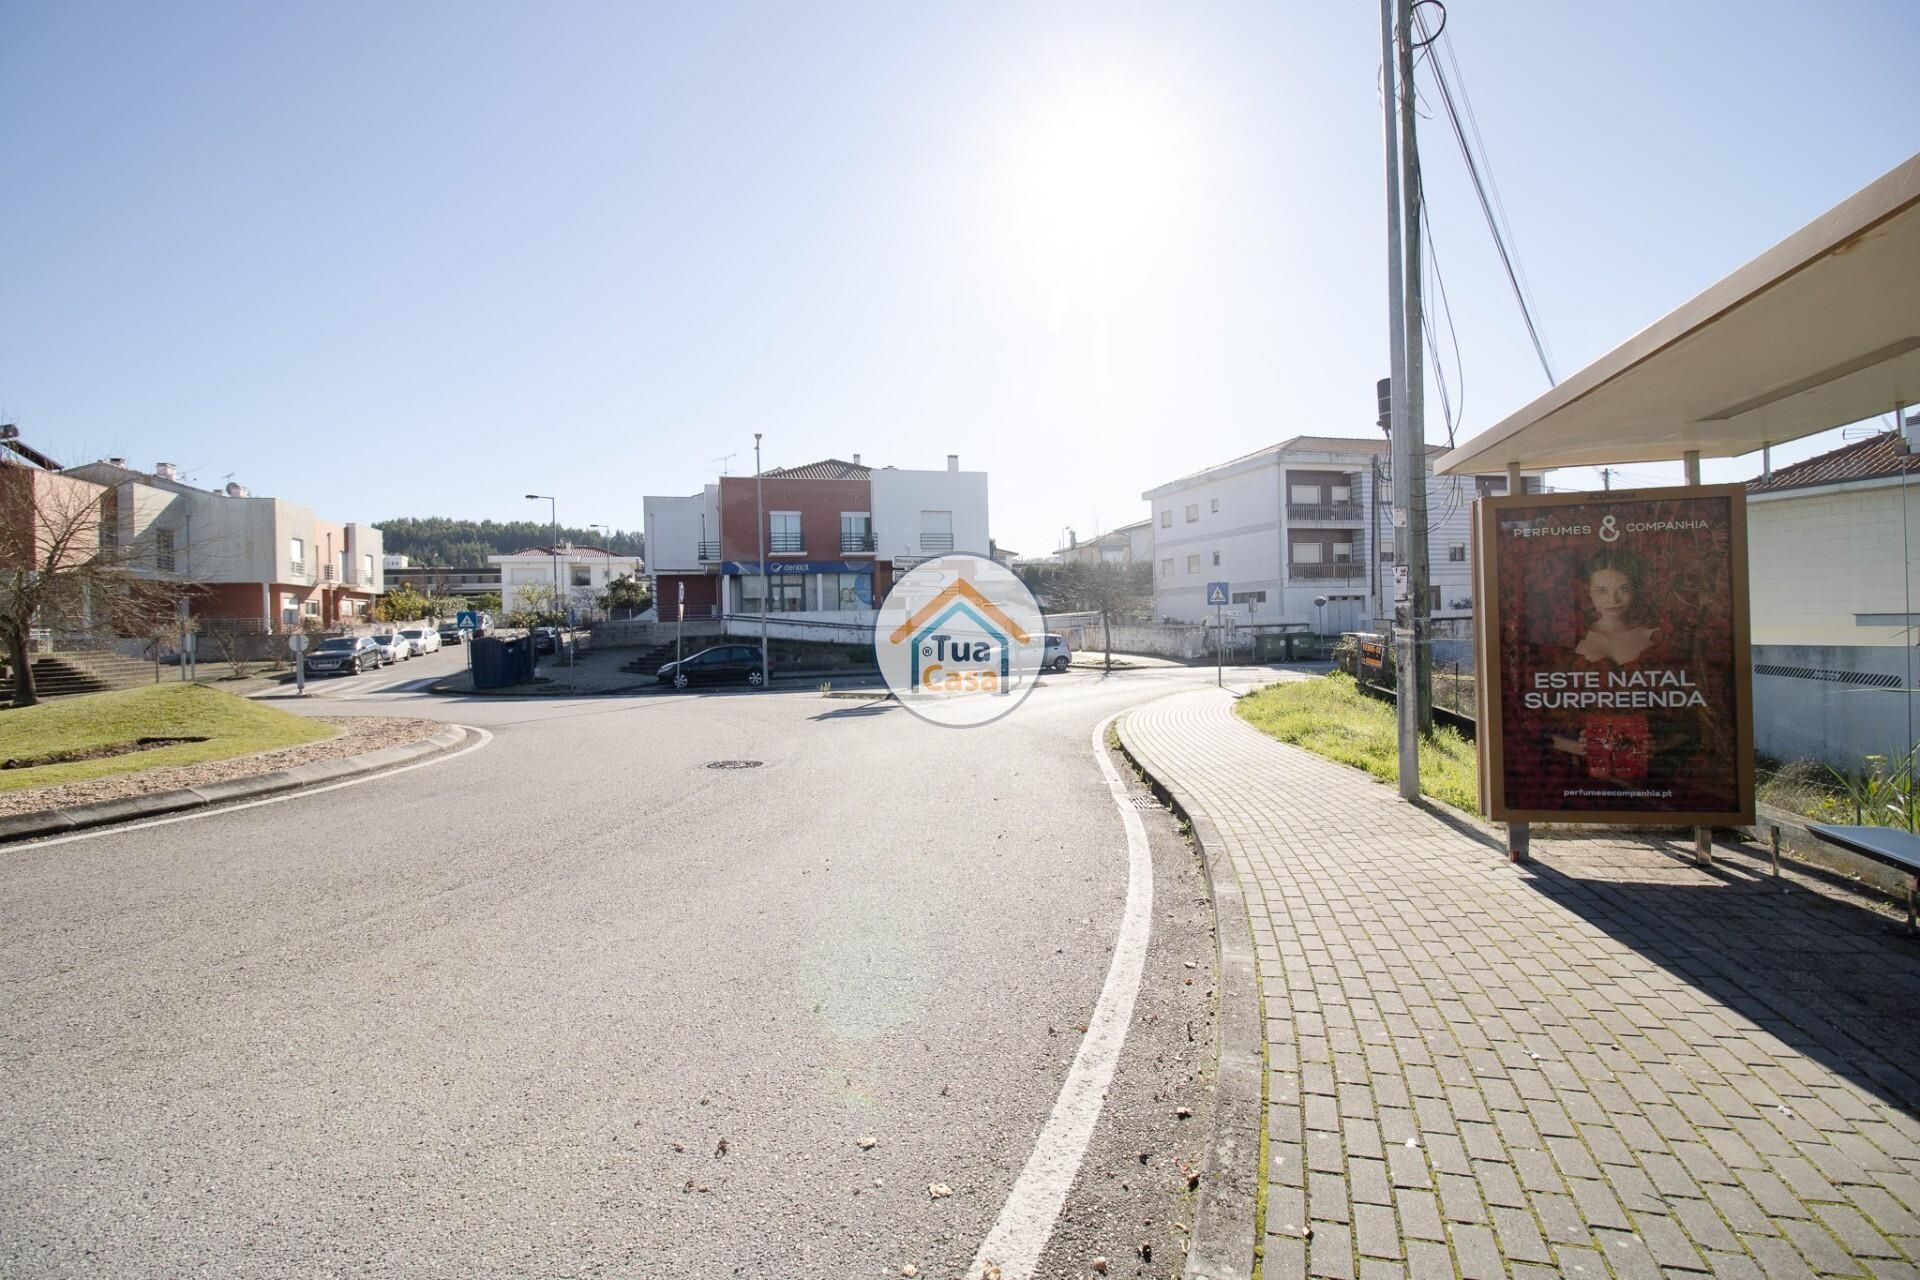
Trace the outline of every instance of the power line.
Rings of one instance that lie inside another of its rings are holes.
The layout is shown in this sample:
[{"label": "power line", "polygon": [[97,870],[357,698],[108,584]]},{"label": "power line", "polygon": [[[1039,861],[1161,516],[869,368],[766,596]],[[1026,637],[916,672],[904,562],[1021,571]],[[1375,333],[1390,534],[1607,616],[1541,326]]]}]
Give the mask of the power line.
[{"label": "power line", "polygon": [[[1437,60],[1429,59],[1444,111],[1465,163],[1473,187],[1540,364],[1550,383],[1557,383],[1557,378],[1534,316],[1529,296],[1499,220],[1478,160],[1463,124],[1447,77]],[[1425,16],[1415,8],[1414,19],[1424,38],[1426,34]],[[1452,54],[1450,39],[1446,43],[1450,59]],[[1453,65],[1458,76],[1457,59]],[[1490,161],[1485,167],[1491,173]]]}]

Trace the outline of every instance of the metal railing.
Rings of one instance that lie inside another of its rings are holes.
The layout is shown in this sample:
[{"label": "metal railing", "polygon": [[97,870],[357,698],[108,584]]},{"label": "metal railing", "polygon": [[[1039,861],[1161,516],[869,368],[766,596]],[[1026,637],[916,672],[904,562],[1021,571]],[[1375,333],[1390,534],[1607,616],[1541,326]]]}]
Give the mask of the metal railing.
[{"label": "metal railing", "polygon": [[1364,507],[1356,502],[1341,503],[1301,504],[1289,503],[1287,507],[1288,520],[1301,521],[1326,521],[1360,523],[1364,518]]},{"label": "metal railing", "polygon": [[1289,578],[1304,581],[1357,581],[1366,577],[1366,565],[1359,562],[1335,562],[1314,564],[1290,563],[1288,567]]},{"label": "metal railing", "polygon": [[791,533],[774,533],[769,536],[768,550],[772,554],[792,554],[805,552],[804,534]]},{"label": "metal railing", "polygon": [[877,546],[877,537],[872,532],[860,533],[853,533],[842,531],[840,545],[842,554],[870,553],[875,551]]},{"label": "metal railing", "polygon": [[701,561],[717,561],[722,558],[721,543],[716,541],[702,541],[697,544],[697,558]]},{"label": "metal railing", "polygon": [[952,533],[929,533],[923,532],[920,536],[920,547],[922,551],[937,552],[952,551],[954,544]]}]

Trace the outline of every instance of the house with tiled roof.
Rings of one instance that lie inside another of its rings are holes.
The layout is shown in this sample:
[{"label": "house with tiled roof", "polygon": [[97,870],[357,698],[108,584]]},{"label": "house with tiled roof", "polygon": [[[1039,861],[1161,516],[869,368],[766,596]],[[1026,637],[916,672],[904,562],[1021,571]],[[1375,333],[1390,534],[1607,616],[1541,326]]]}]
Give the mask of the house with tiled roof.
[{"label": "house with tiled roof", "polygon": [[[1238,628],[1306,629],[1323,635],[1375,628],[1391,610],[1395,585],[1389,442],[1384,438],[1301,435],[1148,488],[1155,617],[1187,622],[1212,620],[1206,589],[1208,582],[1228,582],[1229,613]],[[1473,609],[1469,519],[1474,498],[1506,491],[1506,476],[1430,477],[1427,482],[1430,616],[1469,625]],[[1536,472],[1525,477],[1529,492],[1541,486]],[[1429,457],[1447,452],[1443,445],[1431,445]]]},{"label": "house with tiled roof", "polygon": [[675,616],[683,599],[690,619],[757,620],[763,610],[793,624],[869,626],[894,577],[929,557],[953,551],[990,555],[987,472],[961,470],[958,455],[948,455],[946,468],[926,470],[869,466],[855,453],[850,462],[835,458],[767,469],[757,476],[724,475],[691,496],[649,496],[643,499],[650,565],[663,621]]},{"label": "house with tiled roof", "polygon": [[1920,451],[1914,448],[1920,417],[1909,417],[1903,431],[1887,430],[1770,473],[1747,483],[1752,640],[1754,644],[1876,646],[1914,643],[1920,611],[1920,576],[1915,565],[1920,546]]}]

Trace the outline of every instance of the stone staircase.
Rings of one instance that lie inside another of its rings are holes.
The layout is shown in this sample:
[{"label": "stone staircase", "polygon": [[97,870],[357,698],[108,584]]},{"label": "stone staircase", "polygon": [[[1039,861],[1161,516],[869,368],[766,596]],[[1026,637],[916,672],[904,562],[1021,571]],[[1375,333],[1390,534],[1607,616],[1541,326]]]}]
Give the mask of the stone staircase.
[{"label": "stone staircase", "polygon": [[[41,699],[93,693],[154,683],[154,668],[152,663],[111,653],[47,653],[33,657],[32,664],[36,695]],[[0,679],[0,706],[11,702],[15,688],[11,675]]]},{"label": "stone staircase", "polygon": [[[654,645],[620,667],[623,672],[648,676],[654,676],[660,667],[675,659],[676,646],[673,642]],[[690,643],[686,651],[690,654],[709,646],[710,641],[703,639],[697,643]]]}]

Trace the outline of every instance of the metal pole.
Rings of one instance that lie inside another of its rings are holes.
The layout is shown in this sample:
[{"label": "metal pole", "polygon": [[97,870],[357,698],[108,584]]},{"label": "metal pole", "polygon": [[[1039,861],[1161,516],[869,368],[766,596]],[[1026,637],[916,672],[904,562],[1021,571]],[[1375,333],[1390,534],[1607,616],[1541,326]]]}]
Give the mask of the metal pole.
[{"label": "metal pole", "polygon": [[1217,687],[1223,687],[1224,635],[1223,606],[1216,604],[1216,631],[1215,635],[1216,653],[1216,678]]},{"label": "metal pole", "polygon": [[[1508,822],[1507,827],[1507,849],[1510,862],[1520,863],[1530,860],[1530,825],[1525,822]],[[1508,462],[1506,470],[1508,496],[1524,493],[1524,479],[1519,462]],[[1498,602],[1488,601],[1480,603],[1476,610],[1476,626],[1496,625],[1495,612]],[[1487,698],[1477,703],[1486,708],[1489,717],[1499,714],[1500,689],[1487,690]],[[1476,689],[1479,690],[1478,681],[1485,678],[1486,672],[1476,669]],[[1492,547],[1480,547],[1479,554],[1492,555]]]},{"label": "metal pole", "polygon": [[1416,133],[1412,0],[1399,0],[1398,81],[1402,175],[1405,307],[1403,320],[1406,375],[1405,430],[1412,467],[1407,471],[1410,557],[1409,565],[1413,692],[1419,732],[1424,736],[1433,733],[1432,672],[1430,633],[1431,583],[1427,512],[1427,460],[1424,442],[1422,207],[1423,196]]},{"label": "metal pole", "polygon": [[[1410,565],[1410,533],[1407,497],[1414,464],[1407,431],[1407,355],[1403,305],[1402,214],[1395,36],[1399,0],[1381,0],[1382,45],[1381,73],[1387,189],[1388,274],[1391,370],[1390,436],[1396,570]],[[1406,698],[1406,676],[1412,665],[1410,636],[1402,637],[1399,617],[1395,616],[1394,624],[1400,667],[1400,688],[1396,696],[1398,727],[1398,785],[1401,798],[1411,800],[1420,795],[1418,750],[1419,734],[1417,699]]]},{"label": "metal pole", "polygon": [[757,431],[754,435],[756,464],[756,501],[760,575],[762,579],[761,636],[761,649],[763,689],[770,688],[770,666],[768,652],[768,613],[771,579],[768,569],[766,546],[767,528],[765,519],[761,457],[761,433]]},{"label": "metal pole", "polygon": [[[1712,865],[1713,857],[1712,829],[1706,826],[1695,827],[1695,861],[1702,866]],[[1683,474],[1685,486],[1696,487],[1701,484],[1701,462],[1699,450],[1691,450],[1683,453]]]}]

